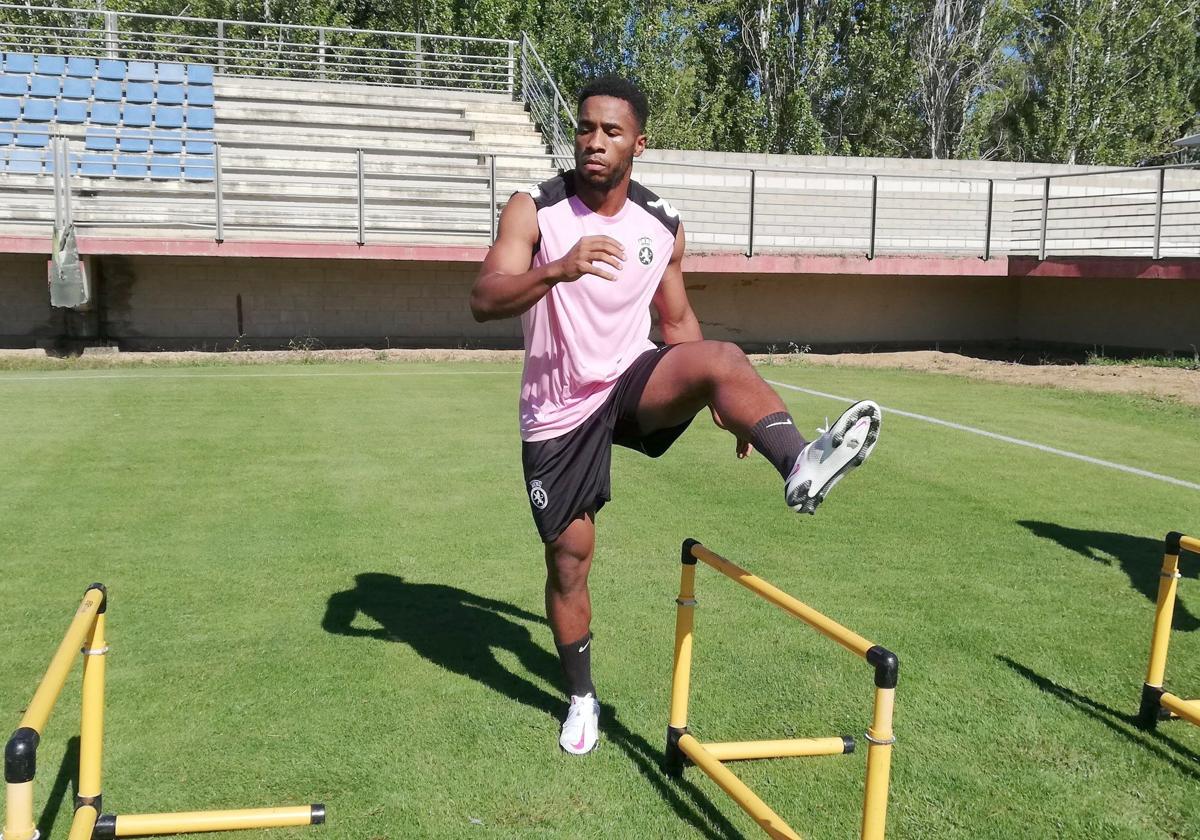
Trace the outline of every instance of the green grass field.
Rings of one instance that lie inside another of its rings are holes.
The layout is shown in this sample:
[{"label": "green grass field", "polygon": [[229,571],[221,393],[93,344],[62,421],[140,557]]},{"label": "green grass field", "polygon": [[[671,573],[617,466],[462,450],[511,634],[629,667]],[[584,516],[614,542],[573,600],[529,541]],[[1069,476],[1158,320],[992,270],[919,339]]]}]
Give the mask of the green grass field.
[{"label": "green grass field", "polygon": [[[752,823],[697,769],[673,783],[658,770],[667,714],[679,543],[690,535],[901,656],[888,836],[899,838],[1192,838],[1200,836],[1200,731],[1176,721],[1149,736],[1132,725],[1144,673],[1163,533],[1200,530],[1200,492],[886,414],[877,453],[809,519],[787,513],[777,477],[764,460],[736,462],[731,441],[704,417],[657,463],[621,449],[614,457],[614,501],[601,513],[593,584],[596,678],[604,705],[602,749],[581,761],[557,750],[558,664],[542,614],[543,568],[521,478],[516,426],[517,366],[369,364],[0,373],[0,673],[0,713],[14,728],[88,582],[105,581],[111,592],[105,768],[105,810],[131,812],[326,802],[328,826],[230,835],[251,838],[569,837],[624,838],[759,836]],[[861,733],[871,709],[871,669],[705,567],[700,568],[691,723],[701,740]],[[763,369],[770,378],[942,418],[1186,479],[1200,480],[1199,411],[1174,404],[990,384],[913,373],[781,366]],[[807,838],[857,837],[865,749],[851,756],[738,764],[736,771]],[[36,808],[45,838],[67,836],[75,736],[78,732],[79,672],[73,674],[43,741]],[[1167,679],[1185,696],[1200,695],[1200,563],[1193,557],[1182,583]],[[838,403],[789,391],[783,396],[804,428],[838,414]]]}]

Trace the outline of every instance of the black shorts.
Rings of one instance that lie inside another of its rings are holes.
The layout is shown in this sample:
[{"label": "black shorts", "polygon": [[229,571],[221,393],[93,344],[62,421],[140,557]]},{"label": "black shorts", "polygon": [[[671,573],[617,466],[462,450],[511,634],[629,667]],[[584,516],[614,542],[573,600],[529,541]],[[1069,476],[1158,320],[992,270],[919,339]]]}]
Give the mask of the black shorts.
[{"label": "black shorts", "polygon": [[547,440],[522,443],[522,457],[526,487],[535,524],[543,542],[550,543],[557,539],[572,521],[586,513],[598,511],[611,497],[610,472],[612,443],[633,449],[655,458],[665,453],[691,422],[643,434],[636,421],[637,408],[649,377],[671,346],[645,351],[621,376],[605,403],[579,426],[564,435]]}]

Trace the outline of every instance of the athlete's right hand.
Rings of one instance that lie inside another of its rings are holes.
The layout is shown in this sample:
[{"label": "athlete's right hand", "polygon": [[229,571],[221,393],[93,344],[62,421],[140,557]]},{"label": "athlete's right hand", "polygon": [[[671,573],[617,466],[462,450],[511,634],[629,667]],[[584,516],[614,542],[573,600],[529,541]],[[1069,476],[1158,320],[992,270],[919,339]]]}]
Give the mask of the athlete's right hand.
[{"label": "athlete's right hand", "polygon": [[618,271],[622,269],[622,262],[625,257],[622,245],[616,240],[606,235],[584,236],[558,261],[558,282],[572,282],[587,274],[591,274],[606,280],[613,281],[617,279],[615,273],[597,267],[596,263],[603,263]]}]

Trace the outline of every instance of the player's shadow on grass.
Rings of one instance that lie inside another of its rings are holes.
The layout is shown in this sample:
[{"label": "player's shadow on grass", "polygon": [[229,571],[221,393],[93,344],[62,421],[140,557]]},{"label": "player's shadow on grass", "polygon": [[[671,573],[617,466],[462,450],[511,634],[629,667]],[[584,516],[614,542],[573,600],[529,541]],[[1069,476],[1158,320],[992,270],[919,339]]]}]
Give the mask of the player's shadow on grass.
[{"label": "player's shadow on grass", "polygon": [[[996,658],[1042,691],[1064,702],[1092,718],[1127,740],[1150,751],[1179,770],[1195,779],[1200,780],[1200,772],[1196,768],[1196,763],[1200,761],[1200,755],[1162,733],[1161,728],[1170,724],[1162,724],[1152,733],[1139,728],[1136,715],[1119,711],[1059,684],[1002,654],[997,654]],[[1140,700],[1140,682],[1131,685],[1130,701],[1133,706]]]},{"label": "player's shadow on grass", "polygon": [[[1157,603],[1164,541],[1114,532],[1080,529],[1044,522],[1023,520],[1017,522],[1037,536],[1055,541],[1060,545],[1088,559],[1108,565],[1116,563],[1129,578],[1131,585],[1152,603]],[[1186,608],[1181,595],[1177,595],[1173,619],[1173,629],[1190,632],[1200,629],[1200,621]],[[1198,572],[1196,563],[1181,563],[1180,570],[1184,577],[1197,578]],[[1147,633],[1151,621],[1147,618]]]},{"label": "player's shadow on grass", "polygon": [[[411,582],[390,574],[364,573],[357,575],[355,588],[332,594],[321,626],[330,633],[406,644],[434,664],[477,681],[495,691],[561,721],[565,711],[565,698],[554,696],[525,677],[506,668],[495,657],[493,649],[509,650],[529,673],[552,685],[560,681],[560,667],[556,657],[534,642],[529,629],[521,622],[546,625],[545,619],[513,605],[449,586]],[[605,700],[601,723],[602,738],[622,750],[683,820],[687,820],[710,838],[738,836],[738,832],[701,792],[687,781],[671,782],[664,777],[658,765],[662,753],[622,724],[617,707]],[[361,615],[379,626],[368,629],[354,625]],[[548,739],[555,731],[547,728]]]}]

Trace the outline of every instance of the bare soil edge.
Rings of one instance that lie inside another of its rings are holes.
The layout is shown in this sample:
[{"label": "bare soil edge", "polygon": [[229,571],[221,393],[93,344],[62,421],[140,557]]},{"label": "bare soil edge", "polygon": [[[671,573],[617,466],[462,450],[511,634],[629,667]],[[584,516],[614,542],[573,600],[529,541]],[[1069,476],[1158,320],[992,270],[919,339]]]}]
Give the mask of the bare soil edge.
[{"label": "bare soil edge", "polygon": [[[785,368],[809,365],[874,369],[895,369],[962,376],[987,381],[1101,393],[1146,396],[1200,407],[1200,371],[1127,365],[1099,366],[1077,365],[1028,365],[977,359],[957,354],[934,351],[823,355],[819,354],[751,355],[750,359],[766,373],[772,367]],[[80,358],[62,359],[48,356],[41,350],[0,350],[0,370],[29,369],[98,369],[189,366],[236,366],[240,365],[387,362],[403,363],[430,362],[520,363],[522,351],[439,349],[393,349],[385,350],[353,349],[347,350],[203,352],[195,351],[179,352],[87,353]]]}]

